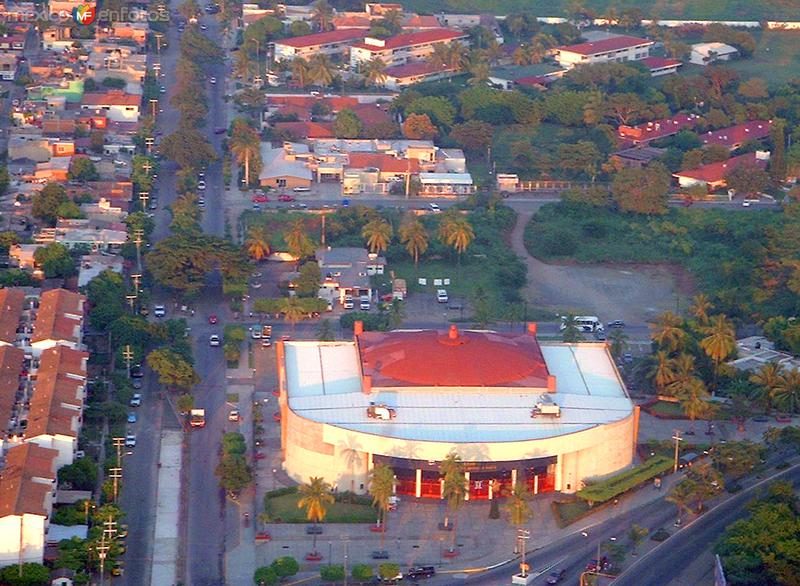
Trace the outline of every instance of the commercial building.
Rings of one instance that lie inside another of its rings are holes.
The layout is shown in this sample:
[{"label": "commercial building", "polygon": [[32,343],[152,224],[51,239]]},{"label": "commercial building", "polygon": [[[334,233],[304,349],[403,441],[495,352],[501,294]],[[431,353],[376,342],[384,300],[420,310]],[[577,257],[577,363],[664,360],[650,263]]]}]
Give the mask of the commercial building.
[{"label": "commercial building", "polygon": [[312,172],[305,161],[298,159],[297,149],[303,151],[299,154],[308,154],[308,149],[303,145],[296,145],[291,143],[279,148],[272,148],[269,142],[262,142],[260,147],[262,162],[262,167],[259,173],[259,184],[263,187],[273,187],[277,189],[291,189],[295,187],[310,187],[313,177]]},{"label": "commercial building", "polygon": [[386,259],[376,254],[369,253],[366,249],[354,247],[329,247],[318,249],[315,254],[315,258],[319,266],[322,276],[322,282],[320,286],[319,297],[332,302],[343,303],[347,295],[357,300],[362,296],[372,297],[373,292],[370,277],[376,275],[383,275],[385,271]]},{"label": "commercial building", "polygon": [[708,43],[701,43],[692,45],[690,55],[690,63],[698,65],[708,65],[718,61],[727,61],[739,55],[738,51],[735,47],[725,44],[717,42],[712,42]]},{"label": "commercial building", "polygon": [[555,48],[557,62],[564,68],[569,69],[581,65],[614,62],[639,61],[648,57],[650,48],[654,45],[653,41],[646,39],[629,36],[616,36],[595,41]]},{"label": "commercial building", "polygon": [[456,73],[454,69],[449,67],[440,65],[427,61],[415,62],[389,67],[384,70],[383,86],[394,90],[418,83],[448,78]]},{"label": "commercial building", "polygon": [[535,324],[529,324],[527,334],[498,333],[491,331],[460,331],[453,325],[449,331],[419,330],[365,333],[360,322],[356,322],[354,340],[333,342],[300,341],[282,342],[277,345],[283,467],[294,480],[305,482],[312,476],[321,476],[336,486],[365,492],[370,471],[376,464],[386,464],[395,471],[398,493],[419,497],[442,498],[439,463],[452,452],[463,459],[468,484],[467,499],[490,499],[521,481],[534,493],[553,491],[575,493],[586,479],[614,473],[632,464],[638,428],[638,408],[633,406],[605,343],[569,344],[537,341]]},{"label": "commercial building", "polygon": [[278,61],[286,59],[291,60],[297,57],[308,58],[315,54],[324,54],[330,56],[345,56],[353,44],[364,39],[365,32],[356,29],[340,29],[331,31],[323,32],[278,40],[274,42],[274,59]]},{"label": "commercial building", "polygon": [[641,60],[642,64],[648,68],[652,77],[654,77],[677,73],[678,68],[683,64],[681,60],[661,57],[648,57]]},{"label": "commercial building", "polygon": [[365,38],[363,42],[354,44],[351,48],[350,55],[350,66],[356,69],[363,63],[377,58],[382,60],[388,67],[402,65],[416,61],[424,60],[432,54],[437,45],[468,40],[468,35],[462,31],[441,28],[432,30],[401,34],[385,39],[380,39],[369,37]]},{"label": "commercial building", "polygon": [[492,69],[489,74],[488,83],[494,87],[505,90],[514,90],[518,85],[529,86],[544,86],[562,77],[565,72],[563,68],[550,63],[540,63],[524,66],[515,66],[497,67]]}]

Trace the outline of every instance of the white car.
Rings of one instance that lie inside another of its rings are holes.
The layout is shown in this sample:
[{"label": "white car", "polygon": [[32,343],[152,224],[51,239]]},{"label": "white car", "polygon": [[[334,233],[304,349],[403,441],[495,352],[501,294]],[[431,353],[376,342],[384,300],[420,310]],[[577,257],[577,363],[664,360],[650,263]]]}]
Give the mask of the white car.
[{"label": "white car", "polygon": [[139,393],[134,393],[129,403],[131,407],[137,407],[141,406],[142,399],[142,395]]},{"label": "white car", "polygon": [[136,436],[133,434],[128,434],[125,439],[125,447],[132,448],[136,446]]},{"label": "white car", "polygon": [[441,209],[439,205],[435,203],[429,203],[428,206],[429,210],[434,213],[440,213]]},{"label": "white car", "polygon": [[216,84],[217,82],[217,81],[216,77],[211,77],[209,80],[211,84]]},{"label": "white car", "polygon": [[206,188],[206,184],[204,180],[200,180],[197,186],[199,190],[205,190]]},{"label": "white car", "polygon": [[447,291],[443,289],[438,289],[437,292],[437,302],[440,303],[447,303],[449,299],[448,296]]},{"label": "white car", "polygon": [[261,339],[262,335],[261,327],[259,326],[255,326],[251,331],[251,338],[254,339]]},{"label": "white car", "polygon": [[220,339],[219,335],[213,334],[209,337],[209,345],[212,347],[219,347],[221,342],[220,343]]},{"label": "white car", "polygon": [[167,90],[165,86],[161,86],[159,90],[161,94],[165,94],[167,91]]},{"label": "white car", "polygon": [[156,305],[154,308],[154,315],[157,317],[164,317],[166,313],[166,310],[164,305]]}]

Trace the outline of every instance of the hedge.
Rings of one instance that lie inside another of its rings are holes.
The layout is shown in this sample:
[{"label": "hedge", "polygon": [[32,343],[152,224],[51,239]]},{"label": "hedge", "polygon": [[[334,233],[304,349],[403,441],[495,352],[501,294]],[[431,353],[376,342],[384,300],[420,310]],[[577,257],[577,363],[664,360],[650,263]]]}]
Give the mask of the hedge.
[{"label": "hedge", "polygon": [[605,502],[669,470],[673,465],[673,460],[665,456],[654,456],[643,464],[609,478],[590,485],[576,493],[578,497],[590,503],[600,503]]}]

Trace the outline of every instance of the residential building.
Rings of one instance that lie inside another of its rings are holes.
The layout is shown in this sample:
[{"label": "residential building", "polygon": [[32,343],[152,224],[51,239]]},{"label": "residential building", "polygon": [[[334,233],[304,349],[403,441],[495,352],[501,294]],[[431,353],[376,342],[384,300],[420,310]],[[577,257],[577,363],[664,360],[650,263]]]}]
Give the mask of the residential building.
[{"label": "residential building", "polygon": [[650,48],[654,45],[653,41],[646,39],[629,36],[617,36],[601,39],[594,42],[589,42],[566,46],[562,46],[555,49],[557,62],[565,69],[570,69],[578,65],[593,64],[611,62],[639,61],[648,57]]},{"label": "residential building", "polygon": [[732,151],[740,148],[750,141],[759,141],[769,136],[772,120],[755,120],[729,127],[708,132],[699,136],[705,146],[717,144],[726,147]]},{"label": "residential building", "polygon": [[20,425],[25,402],[29,400],[27,371],[24,370],[25,358],[25,353],[23,349],[8,345],[1,345],[0,351],[0,447],[4,446],[5,442],[18,438],[17,434],[22,432]]},{"label": "residential building", "polygon": [[454,69],[446,66],[441,66],[429,61],[419,61],[386,68],[384,72],[383,86],[389,89],[396,90],[418,83],[448,78],[457,73]]},{"label": "residential building", "polygon": [[[277,352],[283,469],[296,481],[304,481],[310,476],[322,476],[335,486],[367,490],[369,472],[378,463],[391,467],[397,480],[396,494],[416,498],[442,499],[439,463],[449,454],[457,453],[465,463],[466,501],[495,499],[498,485],[504,492],[522,482],[532,494],[557,491],[570,494],[579,490],[586,479],[607,476],[631,466],[636,450],[639,410],[630,399],[606,343],[590,342],[571,344],[536,340],[536,324],[528,324],[528,334],[460,330],[454,325],[445,331],[425,330],[381,332],[364,332],[362,322],[355,322],[353,341],[319,342],[315,341],[277,342]],[[343,458],[345,446],[358,452],[358,458]]]},{"label": "residential building", "polygon": [[334,136],[332,123],[324,122],[302,121],[281,121],[272,123],[272,127],[280,138],[295,141],[310,139],[325,138],[331,138]]},{"label": "residential building", "polygon": [[726,363],[740,370],[755,371],[770,363],[777,363],[786,370],[800,369],[800,358],[789,353],[780,351],[775,349],[775,344],[763,336],[751,336],[736,340],[737,350],[735,359]]},{"label": "residential building", "polygon": [[316,54],[322,54],[330,56],[346,57],[351,46],[364,38],[364,33],[357,29],[341,29],[323,32],[277,40],[274,43],[274,57],[275,61],[286,60],[291,60],[297,57],[309,58]]},{"label": "residential building", "polygon": [[668,150],[647,146],[638,146],[618,151],[611,154],[609,158],[613,164],[620,167],[641,168],[653,161],[663,156]]},{"label": "residential building", "polygon": [[128,234],[125,224],[118,222],[105,222],[88,219],[59,219],[55,228],[42,228],[34,237],[35,242],[43,244],[58,242],[71,249],[80,246],[86,246],[95,251],[115,251],[128,241]]},{"label": "residential building", "polygon": [[511,90],[515,89],[517,85],[546,85],[551,82],[562,77],[566,70],[561,67],[548,63],[541,63],[525,66],[510,66],[493,68],[490,72],[488,83],[496,88],[506,90]]},{"label": "residential building", "polygon": [[78,288],[81,289],[87,286],[90,281],[105,271],[110,271],[121,274],[123,269],[123,261],[122,257],[118,255],[100,254],[89,254],[81,257],[78,279]]},{"label": "residential building", "polygon": [[48,449],[33,445],[19,445],[7,450],[5,467],[0,472],[0,566],[14,565],[20,563],[43,563],[45,540],[55,492],[57,463],[55,450]]},{"label": "residential building", "polygon": [[651,77],[666,75],[677,73],[678,68],[683,64],[681,60],[661,57],[648,57],[641,60],[642,64],[650,70]]},{"label": "residential building", "polygon": [[140,112],[141,95],[128,94],[120,90],[110,90],[104,93],[88,93],[84,94],[81,104],[81,109],[104,115],[110,120],[117,122],[125,122],[138,121]]},{"label": "residential building", "polygon": [[319,266],[322,276],[322,282],[320,286],[319,297],[334,302],[343,303],[347,295],[357,301],[363,296],[372,297],[373,291],[370,280],[372,275],[384,275],[386,263],[385,258],[368,252],[366,249],[354,247],[328,247],[318,249],[315,254],[315,258]]},{"label": "residential building", "polygon": [[401,34],[385,39],[379,39],[368,37],[362,42],[352,45],[350,53],[350,66],[357,70],[362,62],[367,62],[376,58],[380,59],[389,67],[407,64],[411,62],[424,60],[432,54],[436,45],[465,41],[469,38],[465,32],[450,29],[441,28],[432,30]]},{"label": "residential building", "polygon": [[769,153],[748,153],[739,156],[733,157],[725,161],[707,164],[696,168],[673,173],[674,177],[678,179],[679,185],[684,188],[699,186],[703,186],[712,191],[726,187],[726,175],[733,170],[743,165],[756,165],[765,169],[769,158]]},{"label": "residential building", "polygon": [[5,346],[11,346],[16,344],[18,339],[18,330],[25,305],[25,292],[20,288],[4,288],[0,290],[0,347]]},{"label": "residential building", "polygon": [[57,467],[72,464],[78,446],[77,442],[82,422],[83,405],[85,400],[88,353],[74,350],[65,346],[57,346],[47,349],[41,353],[27,419],[28,423],[24,433],[26,442],[57,450]]},{"label": "residential building", "polygon": [[654,140],[660,139],[672,136],[685,129],[691,129],[698,123],[699,117],[694,114],[678,114],[668,118],[651,121],[634,126],[621,125],[618,129],[618,137],[631,145],[646,144]]},{"label": "residential building", "polygon": [[283,147],[279,148],[272,148],[269,142],[261,142],[261,151],[262,167],[259,173],[259,182],[261,186],[279,189],[292,189],[296,187],[310,187],[313,177],[312,172],[306,163],[298,159],[296,153]]},{"label": "residential building", "polygon": [[17,71],[18,59],[17,55],[5,53],[0,53],[0,79],[4,81],[14,81]]},{"label": "residential building", "polygon": [[716,42],[702,43],[691,45],[690,63],[698,65],[708,65],[720,61],[727,61],[738,56],[738,50],[734,47],[723,43]]},{"label": "residential building", "polygon": [[471,176],[469,173],[423,173],[418,174],[421,185],[419,195],[424,196],[447,196],[468,195],[474,193],[476,189]]},{"label": "residential building", "polygon": [[86,298],[82,295],[63,289],[54,289],[42,293],[39,306],[33,326],[33,333],[31,337],[31,345],[34,355],[40,355],[43,351],[58,345],[64,345],[76,350],[82,349],[82,329],[84,317]]}]

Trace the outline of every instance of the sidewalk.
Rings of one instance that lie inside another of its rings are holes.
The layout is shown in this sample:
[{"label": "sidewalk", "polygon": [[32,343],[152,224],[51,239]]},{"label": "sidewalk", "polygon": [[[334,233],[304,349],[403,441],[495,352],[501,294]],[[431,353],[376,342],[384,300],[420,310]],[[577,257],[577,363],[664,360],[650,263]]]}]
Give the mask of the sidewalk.
[{"label": "sidewalk", "polygon": [[177,581],[177,562],[179,539],[179,529],[182,452],[183,433],[179,431],[164,431],[162,435],[159,462],[155,534],[154,538],[152,568],[150,585],[155,586],[175,585]]}]

